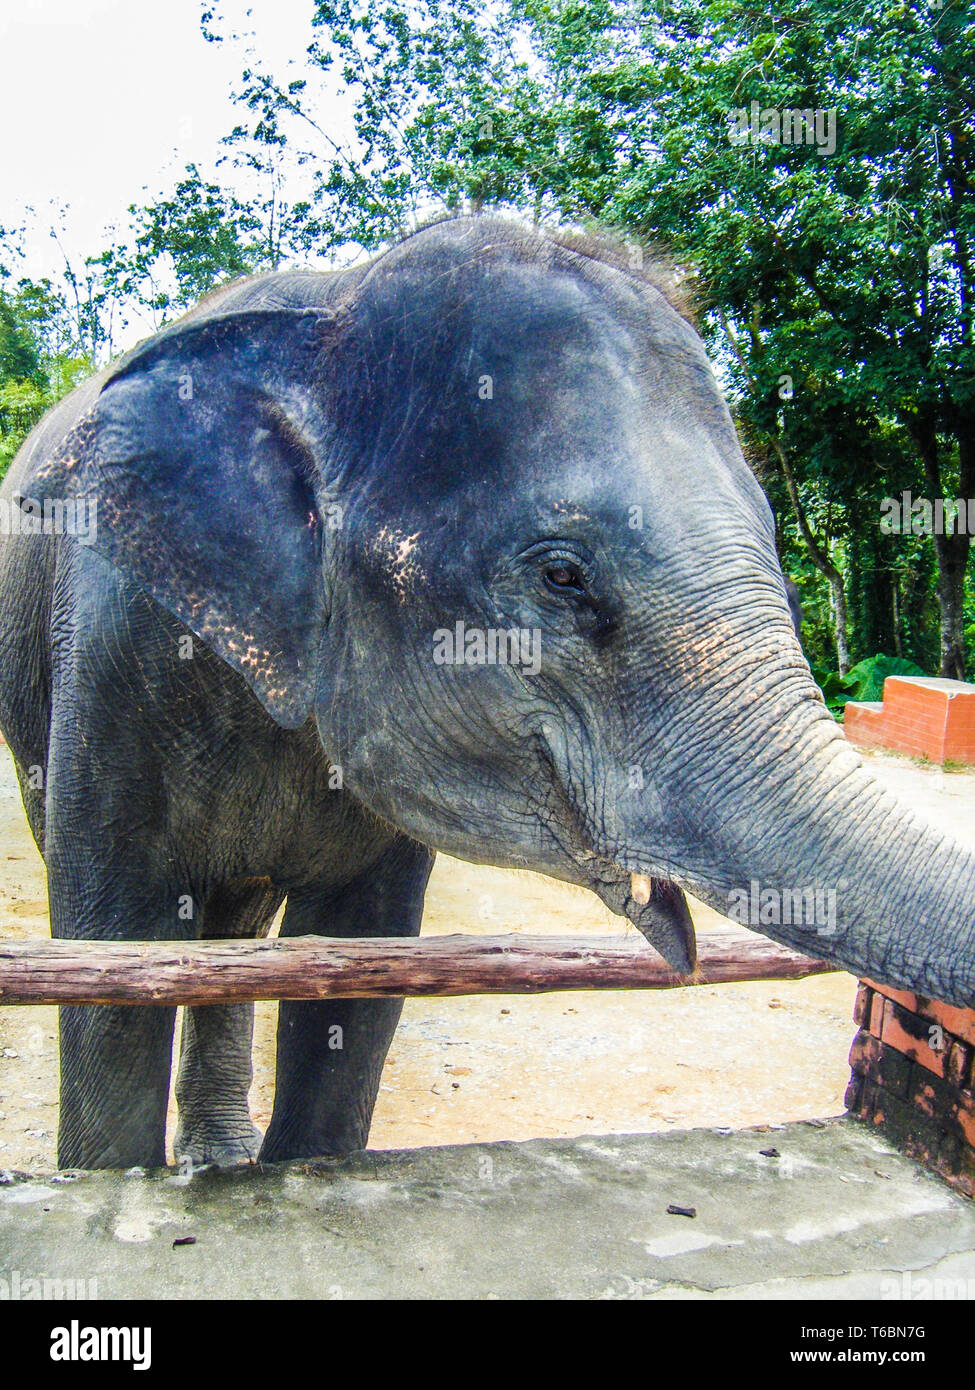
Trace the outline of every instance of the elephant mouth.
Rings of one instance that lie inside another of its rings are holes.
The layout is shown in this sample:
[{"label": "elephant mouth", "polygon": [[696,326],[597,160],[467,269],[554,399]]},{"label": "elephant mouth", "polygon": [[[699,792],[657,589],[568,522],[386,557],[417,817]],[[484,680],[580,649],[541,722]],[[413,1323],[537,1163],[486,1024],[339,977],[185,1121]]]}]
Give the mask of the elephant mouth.
[{"label": "elephant mouth", "polygon": [[695,931],[683,890],[671,880],[631,873],[619,868],[613,878],[597,880],[592,886],[598,897],[615,913],[630,920],[676,972],[682,975],[692,974],[696,968],[697,958]]},{"label": "elephant mouth", "polygon": [[589,833],[586,819],[570,792],[571,781],[558,777],[551,751],[543,741],[541,748],[542,756],[551,773],[551,784],[564,822],[575,829],[578,847],[571,855],[589,888],[616,914],[628,918],[678,975],[692,975],[696,969],[697,957],[695,931],[683,891],[673,880],[628,870],[614,858],[599,853],[597,838]]}]

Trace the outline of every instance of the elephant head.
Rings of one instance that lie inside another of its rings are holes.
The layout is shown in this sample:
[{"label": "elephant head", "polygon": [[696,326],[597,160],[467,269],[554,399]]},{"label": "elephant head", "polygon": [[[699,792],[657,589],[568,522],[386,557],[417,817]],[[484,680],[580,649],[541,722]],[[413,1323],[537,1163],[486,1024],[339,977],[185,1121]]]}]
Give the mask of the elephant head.
[{"label": "elephant head", "polygon": [[579,248],[485,216],[435,224],[317,293],[309,276],[288,301],[269,279],[193,315],[123,358],[62,448],[34,465],[23,488],[34,496],[97,498],[97,549],[149,591],[241,674],[274,720],[293,728],[314,717],[328,759],[342,767],[345,792],[416,839],[471,860],[533,868],[587,887],[636,924],[679,971],[691,971],[696,955],[684,887],[724,912],[759,894],[758,928],[773,938],[861,973],[961,1004],[975,1003],[975,941],[966,894],[975,879],[975,857],[902,807],[873,781],[825,708],[797,642],[766,499],[748,467],[698,334],[648,276]]}]

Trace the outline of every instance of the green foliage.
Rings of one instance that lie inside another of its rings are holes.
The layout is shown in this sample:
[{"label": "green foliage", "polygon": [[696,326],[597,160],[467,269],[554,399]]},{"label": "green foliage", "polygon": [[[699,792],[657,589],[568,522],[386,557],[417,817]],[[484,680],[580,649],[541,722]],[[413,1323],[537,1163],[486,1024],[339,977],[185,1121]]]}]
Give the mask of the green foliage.
[{"label": "green foliage", "polygon": [[[647,245],[664,244],[699,306],[701,328],[726,388],[747,457],[771,501],[782,565],[800,586],[805,650],[816,668],[830,671],[846,648],[857,672],[870,652],[894,651],[916,669],[936,670],[943,657],[942,616],[959,572],[964,580],[955,636],[975,660],[975,590],[966,571],[967,537],[936,545],[930,537],[880,534],[880,505],[887,496],[975,495],[975,199],[975,17],[966,0],[908,6],[869,0],[853,9],[823,0],[799,0],[787,10],[747,0],[504,0],[487,8],[466,0],[315,0],[305,70],[281,82],[252,58],[235,94],[240,120],[223,142],[213,178],[190,165],[170,190],[129,210],[129,223],[99,255],[65,269],[57,281],[14,284],[0,231],[0,467],[42,408],[110,354],[118,328],[139,321],[152,330],[234,276],[379,246],[433,212],[494,206],[534,219],[618,228]],[[735,136],[728,114],[752,107],[820,111],[836,139],[800,141]],[[344,93],[351,108],[352,138],[338,138],[329,103]],[[221,42],[215,7],[204,9],[206,39]]]},{"label": "green foliage", "polygon": [[23,440],[51,402],[48,390],[31,380],[9,378],[0,380],[0,479],[4,474]]},{"label": "green foliage", "polygon": [[143,207],[131,206],[129,240],[105,250],[97,259],[107,284],[121,301],[147,309],[159,322],[190,306],[222,282],[251,272],[262,261],[255,243],[260,224],[255,214],[216,184],[204,181],[196,167],[190,165],[171,193]]},{"label": "green foliage", "polygon": [[[628,0],[513,0],[485,11],[468,0],[422,0],[403,8],[384,0],[319,0],[310,57],[322,83],[336,78],[355,99],[355,152],[324,139],[315,201],[328,209],[332,235],[374,247],[426,209],[509,205],[539,219],[597,220],[668,244],[686,271],[694,268],[705,336],[727,379],[752,463],[778,508],[780,539],[792,557],[804,550],[822,576],[845,566],[855,649],[883,640],[927,652],[929,594],[898,578],[914,556],[862,542],[876,527],[881,498],[922,478],[929,492],[963,476],[950,462],[972,434],[975,372],[970,248],[975,225],[972,200],[958,195],[975,177],[973,23],[967,4],[892,8],[887,0],[868,0],[855,12],[822,0],[803,0],[784,14],[741,0],[667,0],[643,9]],[[287,145],[290,120],[320,130],[308,114],[314,95],[307,80],[284,87],[250,70],[242,98],[253,118],[234,133],[241,146]],[[733,142],[727,113],[754,103],[761,109],[821,111],[825,140]],[[846,617],[823,609],[817,580],[815,646]],[[850,585],[850,564],[865,566]]]},{"label": "green foliage", "polygon": [[0,381],[19,381],[40,385],[44,380],[37,344],[30,330],[30,325],[24,312],[24,297],[21,293],[13,296],[0,290]]},{"label": "green foliage", "polygon": [[46,280],[15,279],[12,267],[17,261],[17,243],[11,234],[0,229],[0,480],[26,436],[48,408],[92,370],[93,360],[82,338],[87,309],[80,296],[75,304],[68,298],[73,289],[70,280],[59,290]]},{"label": "green foliage", "polygon": [[878,654],[857,664],[843,677],[836,672],[814,667],[813,674],[822,691],[828,707],[836,717],[840,717],[847,701],[873,702],[882,700],[884,682],[889,675],[925,675],[924,670],[909,660]]},{"label": "green foliage", "polygon": [[43,352],[36,329],[33,297],[22,283],[13,290],[0,287],[0,479],[25,436],[49,404],[49,378],[43,362]]}]

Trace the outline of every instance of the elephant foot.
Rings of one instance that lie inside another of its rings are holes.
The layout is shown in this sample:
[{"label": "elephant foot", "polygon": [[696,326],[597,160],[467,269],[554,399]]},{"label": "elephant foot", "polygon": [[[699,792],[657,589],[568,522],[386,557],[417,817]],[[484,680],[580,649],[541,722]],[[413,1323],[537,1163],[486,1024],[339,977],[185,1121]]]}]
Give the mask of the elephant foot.
[{"label": "elephant foot", "polygon": [[182,1167],[190,1163],[194,1167],[213,1165],[223,1168],[253,1163],[257,1160],[263,1141],[263,1132],[248,1120],[246,1124],[236,1125],[230,1130],[215,1132],[192,1131],[180,1124],[174,1139],[174,1154],[177,1164]]}]

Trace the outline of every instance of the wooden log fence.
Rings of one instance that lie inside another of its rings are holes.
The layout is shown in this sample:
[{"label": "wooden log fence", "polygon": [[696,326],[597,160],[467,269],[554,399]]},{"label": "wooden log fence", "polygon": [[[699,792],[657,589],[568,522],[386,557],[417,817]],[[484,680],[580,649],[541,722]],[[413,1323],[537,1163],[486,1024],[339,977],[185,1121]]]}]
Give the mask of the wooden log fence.
[{"label": "wooden log fence", "polygon": [[13,941],[0,938],[0,1005],[59,1004],[109,1004],[194,1005],[269,1000],[319,1000],[329,998],[448,996],[479,994],[528,994],[565,990],[654,989],[773,979],[798,979],[835,970],[831,964],[798,954],[763,937],[731,927],[705,931],[698,938],[698,967],[692,976],[679,975],[639,936],[578,937],[445,935],[416,938],[345,938],[309,937],[270,940],[113,942],[88,940]]}]

